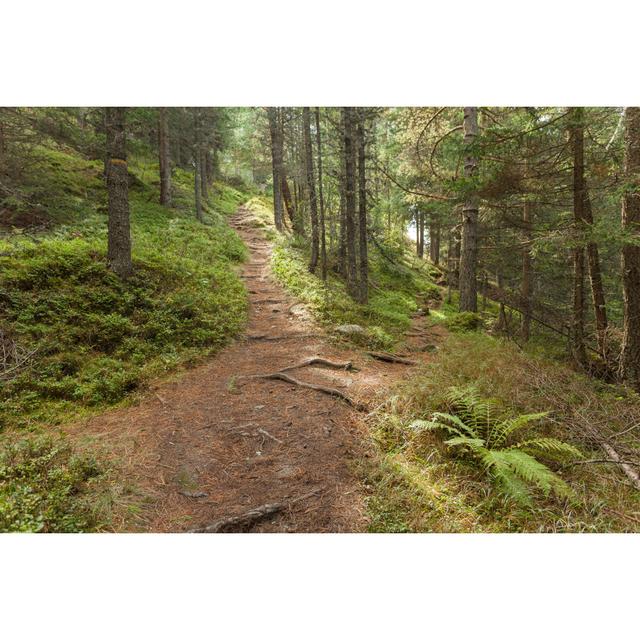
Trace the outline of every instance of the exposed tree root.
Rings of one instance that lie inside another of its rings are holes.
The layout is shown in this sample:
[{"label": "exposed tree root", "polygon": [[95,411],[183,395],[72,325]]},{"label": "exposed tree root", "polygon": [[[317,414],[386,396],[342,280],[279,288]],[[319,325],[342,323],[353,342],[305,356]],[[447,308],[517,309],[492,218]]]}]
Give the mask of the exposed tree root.
[{"label": "exposed tree root", "polygon": [[280,370],[280,372],[284,372],[308,366],[312,366],[316,365],[323,366],[334,369],[352,370],[356,370],[352,362],[351,361],[343,362],[335,362],[319,357],[311,357],[297,364],[286,367]]},{"label": "exposed tree root", "polygon": [[383,352],[364,352],[375,359],[382,361],[407,365],[415,365],[418,363],[416,361],[405,358],[391,354]]},{"label": "exposed tree root", "polygon": [[260,334],[248,335],[246,339],[253,340],[274,341],[290,339],[312,338],[316,338],[325,337],[320,334],[314,333],[305,334],[299,333],[295,333],[291,334],[286,334],[278,336],[270,336],[266,334]]},{"label": "exposed tree root", "polygon": [[273,373],[254,376],[254,377],[258,378],[284,381],[290,384],[317,391],[336,397],[341,398],[351,406],[361,411],[362,406],[351,398],[338,389],[331,387],[327,387],[320,385],[304,382],[291,377],[284,373],[280,372],[275,372]]}]

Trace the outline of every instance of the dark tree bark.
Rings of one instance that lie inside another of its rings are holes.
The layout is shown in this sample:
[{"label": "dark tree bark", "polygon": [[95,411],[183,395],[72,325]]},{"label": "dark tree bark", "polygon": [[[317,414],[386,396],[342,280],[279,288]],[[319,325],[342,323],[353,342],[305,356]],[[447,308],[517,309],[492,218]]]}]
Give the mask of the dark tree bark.
[{"label": "dark tree bark", "polygon": [[286,213],[293,228],[295,229],[296,225],[296,208],[292,200],[291,192],[289,186],[288,181],[285,175],[282,175],[281,186],[282,196]]},{"label": "dark tree bark", "polygon": [[193,109],[194,132],[193,162],[194,168],[194,184],[195,198],[196,216],[199,221],[203,222],[202,200],[201,197],[201,147],[200,116],[197,107]]},{"label": "dark tree bark", "polygon": [[358,295],[355,228],[356,214],[356,144],[353,108],[343,107],[345,172],[345,205],[346,243],[347,289],[352,298],[357,299]]},{"label": "dark tree bark", "polygon": [[303,130],[307,189],[309,200],[311,227],[311,255],[308,268],[311,273],[315,273],[317,266],[319,255],[319,248],[320,239],[318,215],[313,160],[313,151],[311,137],[310,107],[303,107]]},{"label": "dark tree bark", "polygon": [[324,282],[327,278],[327,265],[326,242],[325,212],[324,207],[323,180],[321,141],[320,114],[319,106],[315,108],[315,114],[316,133],[317,143],[318,173],[319,209],[320,245],[321,277]]},{"label": "dark tree bark", "polygon": [[[596,325],[596,329],[598,348],[604,360],[608,361],[607,334],[608,323],[598,246],[594,240],[589,240],[586,247],[587,255],[587,263]],[[591,227],[593,224],[593,216],[591,202],[587,185],[585,180],[584,191],[584,217],[585,223]]]},{"label": "dark tree bark", "polygon": [[[462,212],[462,227],[461,250],[459,273],[460,311],[477,312],[477,265],[478,243],[478,196],[472,189],[466,197]],[[464,134],[464,143],[467,148],[464,163],[464,174],[467,179],[472,179],[477,173],[478,165],[473,146],[478,133],[477,112],[477,107],[465,107],[463,128]]]},{"label": "dark tree bark", "polygon": [[432,219],[429,226],[429,239],[430,237],[429,249],[430,259],[435,266],[439,265],[440,257],[440,223]]},{"label": "dark tree bark", "polygon": [[573,260],[574,271],[572,346],[574,358],[578,364],[585,367],[587,360],[584,335],[585,296],[584,292],[585,270],[584,223],[584,135],[583,108],[570,108],[569,113],[569,123],[571,143],[573,158],[573,187],[574,237]]},{"label": "dark tree bark", "polygon": [[284,219],[282,186],[283,172],[283,144],[281,130],[279,125],[278,108],[274,107],[268,107],[267,112],[269,122],[271,141],[273,184],[274,210],[274,222],[277,230],[281,232],[284,230]]},{"label": "dark tree bark", "polygon": [[368,276],[367,213],[366,172],[366,141],[364,123],[364,115],[361,109],[358,114],[357,129],[358,183],[358,219],[359,241],[359,271],[358,302],[361,304],[368,304]]},{"label": "dark tree bark", "polygon": [[131,250],[128,189],[128,172],[126,150],[125,117],[126,109],[122,107],[105,108],[107,160],[108,167],[107,176],[108,208],[108,250],[107,255],[109,268],[122,278],[128,278],[133,273]]},{"label": "dark tree bark", "polygon": [[[622,270],[624,313],[621,364],[622,375],[640,392],[640,245],[625,243],[622,249]],[[640,107],[628,107],[625,114],[625,129],[624,133],[625,149],[624,168],[626,180],[626,186],[622,206],[622,226],[624,231],[638,240],[640,236]]]},{"label": "dark tree bark", "polygon": [[533,275],[532,253],[531,255],[533,237],[532,228],[532,204],[527,197],[523,204],[523,223],[525,244],[522,254],[522,280],[521,284],[522,314],[520,333],[522,338],[525,342],[529,340],[530,335]]},{"label": "dark tree bark", "polygon": [[447,301],[451,304],[453,289],[458,288],[459,278],[460,246],[460,227],[459,225],[449,229],[448,240],[447,267],[447,282],[448,290]]},{"label": "dark tree bark", "polygon": [[166,106],[158,108],[158,136],[160,176],[160,204],[170,207],[171,201],[171,170],[168,115]]}]

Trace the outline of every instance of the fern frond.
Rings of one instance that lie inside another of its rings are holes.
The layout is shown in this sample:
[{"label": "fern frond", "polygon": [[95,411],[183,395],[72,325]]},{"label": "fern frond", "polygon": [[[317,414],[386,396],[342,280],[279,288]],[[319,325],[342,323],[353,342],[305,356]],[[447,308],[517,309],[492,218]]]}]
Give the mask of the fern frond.
[{"label": "fern frond", "polygon": [[441,413],[437,411],[431,414],[431,419],[433,422],[444,423],[457,428],[462,436],[464,433],[473,438],[477,438],[480,434],[476,432],[473,428],[457,416],[450,413]]},{"label": "fern frond", "polygon": [[516,475],[509,464],[500,454],[502,452],[483,449],[480,453],[484,465],[489,475],[498,486],[503,493],[513,499],[520,504],[526,506],[531,506],[532,502],[530,491],[523,480]]},{"label": "fern frond", "polygon": [[525,481],[536,486],[547,496],[552,490],[559,495],[567,495],[571,492],[567,484],[545,465],[537,460],[531,455],[519,449],[505,449],[507,450],[493,451],[494,454],[499,455],[502,459],[516,475]]},{"label": "fern frond", "polygon": [[417,419],[409,424],[409,428],[417,432],[428,431],[432,431],[440,429],[444,430],[451,434],[461,436],[462,432],[457,428],[443,421],[435,421],[429,420]]},{"label": "fern frond", "polygon": [[472,438],[465,436],[459,436],[448,439],[444,443],[451,447],[460,446],[466,446],[470,449],[475,452],[480,448],[484,448],[485,443],[483,439],[477,438]]},{"label": "fern frond", "polygon": [[564,458],[580,458],[584,457],[581,451],[574,446],[554,438],[546,437],[541,437],[528,440],[522,441],[508,448],[511,449],[518,449],[527,450],[549,454],[554,454],[559,457]]},{"label": "fern frond", "polygon": [[507,419],[495,424],[491,429],[487,439],[490,443],[492,447],[498,448],[502,447],[510,435],[533,422],[539,421],[548,415],[548,412],[542,412],[538,413],[524,414],[515,417]]},{"label": "fern frond", "polygon": [[487,430],[494,420],[493,416],[496,410],[496,404],[490,400],[482,399],[477,389],[473,386],[469,386],[462,388],[454,388],[450,389],[447,395],[447,401],[457,414],[479,435],[486,435]]}]

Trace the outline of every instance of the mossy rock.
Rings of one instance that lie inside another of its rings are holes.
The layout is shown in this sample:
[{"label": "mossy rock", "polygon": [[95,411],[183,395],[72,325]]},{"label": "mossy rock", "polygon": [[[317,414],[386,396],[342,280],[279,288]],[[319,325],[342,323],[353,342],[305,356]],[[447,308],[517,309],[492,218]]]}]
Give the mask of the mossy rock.
[{"label": "mossy rock", "polygon": [[446,322],[446,325],[449,330],[453,332],[465,332],[476,331],[483,327],[483,322],[479,314],[472,312],[460,312],[449,317]]}]

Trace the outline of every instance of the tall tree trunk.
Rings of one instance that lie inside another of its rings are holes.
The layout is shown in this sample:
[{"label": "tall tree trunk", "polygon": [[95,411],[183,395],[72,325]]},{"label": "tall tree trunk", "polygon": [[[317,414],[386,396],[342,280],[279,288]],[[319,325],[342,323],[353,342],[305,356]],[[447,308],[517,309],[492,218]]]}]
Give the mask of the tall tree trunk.
[{"label": "tall tree trunk", "polygon": [[429,227],[429,235],[430,239],[429,250],[431,262],[435,265],[439,265],[440,253],[440,223],[431,219]]},{"label": "tall tree trunk", "polygon": [[126,109],[122,107],[112,107],[105,110],[107,159],[108,166],[107,177],[108,207],[108,250],[107,255],[109,268],[122,278],[128,278],[132,273],[133,269],[132,265],[128,189],[128,174],[126,148],[125,119]]},{"label": "tall tree trunk", "polygon": [[170,206],[171,202],[171,166],[170,155],[169,132],[168,115],[166,106],[158,109],[159,164],[160,170],[160,204],[166,206]]},{"label": "tall tree trunk", "polygon": [[207,171],[206,167],[207,161],[207,153],[204,147],[204,142],[201,141],[200,168],[201,185],[201,189],[202,197],[205,202],[208,200],[208,192]]},{"label": "tall tree trunk", "polygon": [[423,211],[420,211],[418,215],[419,221],[418,229],[419,235],[419,250],[418,254],[420,258],[424,257],[425,242],[424,241],[425,219],[425,215]]},{"label": "tall tree trunk", "polygon": [[358,295],[356,255],[355,221],[356,217],[356,180],[355,176],[356,170],[356,144],[354,126],[353,108],[343,107],[344,135],[345,175],[345,206],[346,240],[347,284],[347,289],[352,298],[357,299]]},{"label": "tall tree trunk", "polygon": [[271,141],[273,184],[274,210],[274,222],[277,230],[281,232],[284,230],[283,217],[283,202],[282,187],[283,167],[282,148],[283,150],[281,131],[278,120],[278,108],[274,107],[268,107],[267,112],[270,129]]},{"label": "tall tree trunk", "polygon": [[311,227],[311,253],[310,262],[308,268],[311,273],[315,273],[317,266],[319,255],[319,228],[313,160],[313,151],[311,137],[310,107],[303,107],[303,131],[305,154],[305,162],[307,189],[309,199]]},{"label": "tall tree trunk", "polygon": [[414,218],[415,223],[416,243],[416,257],[420,257],[421,248],[420,239],[420,211],[416,210]]},{"label": "tall tree trunk", "polygon": [[194,127],[194,144],[193,153],[194,175],[194,187],[195,197],[196,217],[200,222],[204,221],[202,208],[201,187],[201,144],[200,118],[199,109],[195,107],[193,111]]},{"label": "tall tree trunk", "polygon": [[[627,243],[622,247],[622,272],[624,311],[621,362],[622,375],[640,392],[640,245]],[[634,237],[637,242],[640,238],[640,107],[628,107],[625,114],[625,129],[624,133],[625,149],[624,169],[627,184],[622,206],[622,227],[625,232]]]},{"label": "tall tree trunk", "polygon": [[[599,351],[605,361],[608,361],[607,332],[608,323],[598,246],[596,242],[591,239],[587,243],[586,249],[587,255],[587,262],[596,326],[596,330],[598,346]],[[585,223],[591,227],[593,226],[593,215],[591,201],[587,185],[585,180],[584,191],[584,217]]]},{"label": "tall tree trunk", "polygon": [[325,213],[324,206],[323,183],[322,158],[321,143],[320,112],[319,107],[316,107],[315,112],[316,135],[317,141],[318,173],[319,209],[320,245],[321,275],[323,281],[327,280],[327,265],[326,242]]},{"label": "tall tree trunk", "polygon": [[358,179],[358,211],[359,245],[359,273],[358,302],[361,304],[368,304],[368,274],[367,215],[366,176],[366,142],[364,124],[364,115],[361,109],[358,113],[357,130]]},{"label": "tall tree trunk", "polygon": [[296,229],[296,208],[292,200],[291,192],[289,186],[288,181],[283,168],[283,173],[281,181],[281,189],[284,206],[286,212],[292,227],[292,228]]},{"label": "tall tree trunk", "polygon": [[572,347],[574,358],[580,366],[586,366],[587,359],[584,338],[585,295],[584,290],[585,268],[584,222],[584,137],[583,108],[570,108],[569,113],[569,121],[571,144],[573,155],[573,189],[574,235],[573,262],[574,268]]},{"label": "tall tree trunk", "polygon": [[[477,312],[477,281],[478,229],[478,196],[473,188],[466,197],[462,212],[462,229],[459,283],[460,295],[460,311]],[[478,133],[477,107],[465,107],[463,128],[464,134],[464,144],[467,149],[464,162],[464,174],[468,181],[477,174],[478,165],[473,146]]]},{"label": "tall tree trunk", "polygon": [[533,275],[532,252],[532,243],[533,239],[532,226],[532,204],[526,196],[523,205],[523,215],[522,219],[523,223],[525,244],[522,254],[522,280],[521,285],[522,315],[520,332],[522,338],[525,342],[529,340],[530,336],[532,296],[532,279]]}]

